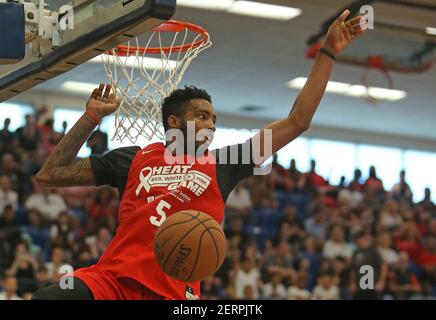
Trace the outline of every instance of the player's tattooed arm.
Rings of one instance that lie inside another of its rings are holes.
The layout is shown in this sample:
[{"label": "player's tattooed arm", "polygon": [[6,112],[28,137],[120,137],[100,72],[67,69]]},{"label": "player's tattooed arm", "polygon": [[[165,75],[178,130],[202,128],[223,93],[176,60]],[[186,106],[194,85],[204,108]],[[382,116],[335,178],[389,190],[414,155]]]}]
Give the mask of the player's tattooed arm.
[{"label": "player's tattooed arm", "polygon": [[70,131],[63,137],[54,150],[49,156],[41,169],[36,176],[36,181],[45,186],[50,187],[83,186],[92,185],[96,185],[96,179],[91,167],[91,162],[89,158],[85,159],[75,160],[80,149],[87,140],[99,121],[105,116],[110,114],[118,108],[119,102],[115,95],[110,93],[112,87],[101,84],[99,88],[94,90],[87,104],[87,110],[90,113],[85,113],[76,123]]}]

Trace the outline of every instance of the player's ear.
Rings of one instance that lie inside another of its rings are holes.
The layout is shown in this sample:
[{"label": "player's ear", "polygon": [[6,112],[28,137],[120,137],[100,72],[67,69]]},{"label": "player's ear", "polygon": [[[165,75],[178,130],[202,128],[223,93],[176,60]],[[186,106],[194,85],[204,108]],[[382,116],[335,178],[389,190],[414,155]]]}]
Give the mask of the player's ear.
[{"label": "player's ear", "polygon": [[181,126],[181,119],[174,115],[170,115],[168,118],[168,128],[173,129],[182,127]]}]

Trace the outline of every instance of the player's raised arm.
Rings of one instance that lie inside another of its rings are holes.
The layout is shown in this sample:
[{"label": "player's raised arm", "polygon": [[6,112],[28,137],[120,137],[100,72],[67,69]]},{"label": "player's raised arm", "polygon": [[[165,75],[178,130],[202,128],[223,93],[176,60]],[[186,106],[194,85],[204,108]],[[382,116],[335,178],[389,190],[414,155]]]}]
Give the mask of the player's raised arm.
[{"label": "player's raised arm", "polygon": [[272,129],[272,154],[266,154],[260,158],[263,161],[299,136],[310,127],[311,121],[324,93],[333,68],[335,56],[349,45],[354,39],[362,34],[365,30],[361,28],[360,22],[362,17],[358,16],[345,22],[350,13],[347,9],[332,24],[329,29],[323,44],[322,48],[315,61],[307,81],[295,101],[291,111],[287,118],[271,123],[258,133],[257,139],[253,139],[253,147],[259,150],[268,150],[268,148],[264,148],[264,129]]},{"label": "player's raised arm", "polygon": [[78,152],[102,118],[114,112],[119,107],[119,102],[115,94],[111,93],[111,89],[110,85],[100,84],[99,88],[95,89],[87,102],[85,114],[80,118],[69,132],[64,136],[50,155],[36,176],[36,181],[45,186],[50,187],[83,186],[96,184],[96,179],[91,167],[91,162],[89,158],[86,159],[76,160]]}]

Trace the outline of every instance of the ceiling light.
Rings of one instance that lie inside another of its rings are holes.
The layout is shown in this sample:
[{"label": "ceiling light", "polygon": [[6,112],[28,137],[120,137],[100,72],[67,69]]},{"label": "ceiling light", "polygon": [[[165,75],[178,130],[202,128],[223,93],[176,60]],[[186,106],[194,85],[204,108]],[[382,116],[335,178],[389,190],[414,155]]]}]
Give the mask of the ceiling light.
[{"label": "ceiling light", "polygon": [[62,90],[78,93],[90,95],[93,91],[95,89],[99,87],[99,83],[91,83],[72,81],[66,81],[61,85]]},{"label": "ceiling light", "polygon": [[[169,60],[168,63],[163,64],[163,60],[158,58],[149,58],[151,57],[138,58],[134,56],[129,56],[127,57],[119,57],[119,60],[115,58],[115,63],[120,64],[120,63],[128,67],[139,67],[140,64],[146,69],[150,70],[161,69],[163,68],[167,70],[175,69],[177,65],[177,61]],[[102,56],[98,56],[88,61],[88,62],[95,63],[103,63]],[[110,61],[114,61],[111,58]]]},{"label": "ceiling light", "polygon": [[241,1],[243,0],[235,2],[227,11],[231,13],[271,19],[278,20],[289,20],[301,15],[302,11],[301,9],[291,7],[275,5],[258,2],[250,1]]},{"label": "ceiling light", "polygon": [[[362,85],[354,85],[346,83],[337,82],[329,81],[326,88],[326,92],[339,94],[347,96],[361,98],[365,97],[368,93],[372,97],[379,100],[396,101],[403,99],[407,96],[407,92],[400,90],[390,89],[375,87],[371,87],[367,88]],[[308,79],[303,77],[298,77],[288,82],[287,85],[289,88],[298,89],[302,89]]]},{"label": "ceiling light", "polygon": [[436,35],[436,28],[432,27],[427,27],[426,29],[426,33],[430,35]]},{"label": "ceiling light", "polygon": [[177,5],[196,8],[214,10],[226,10],[230,8],[235,1],[233,0],[177,0]]}]

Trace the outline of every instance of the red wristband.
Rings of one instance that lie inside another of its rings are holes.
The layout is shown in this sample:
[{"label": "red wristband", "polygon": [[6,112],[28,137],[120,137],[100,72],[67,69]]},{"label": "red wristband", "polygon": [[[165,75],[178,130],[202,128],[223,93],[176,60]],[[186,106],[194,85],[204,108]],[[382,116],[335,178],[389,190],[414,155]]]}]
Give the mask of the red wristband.
[{"label": "red wristband", "polygon": [[86,115],[97,125],[101,124],[100,123],[100,120],[95,114],[90,111],[86,111],[85,114]]}]

